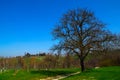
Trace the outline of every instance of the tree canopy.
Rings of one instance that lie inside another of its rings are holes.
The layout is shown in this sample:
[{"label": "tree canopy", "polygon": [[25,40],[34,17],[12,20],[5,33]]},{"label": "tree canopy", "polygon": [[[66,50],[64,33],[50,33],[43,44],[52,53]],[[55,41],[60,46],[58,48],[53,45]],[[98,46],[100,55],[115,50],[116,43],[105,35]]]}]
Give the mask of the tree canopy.
[{"label": "tree canopy", "polygon": [[106,29],[105,24],[97,18],[95,16],[93,12],[88,10],[89,9],[80,9],[80,8],[78,9],[70,10],[66,13],[64,14],[60,20],[60,21],[54,28],[52,32],[53,37],[59,41],[59,43],[53,47],[53,50],[65,51],[71,53],[76,53],[80,60],[80,64],[81,64],[82,71],[84,71],[84,60],[89,53],[93,50],[102,50],[104,46],[104,45],[107,41],[107,44],[114,39],[114,37],[112,33]]}]

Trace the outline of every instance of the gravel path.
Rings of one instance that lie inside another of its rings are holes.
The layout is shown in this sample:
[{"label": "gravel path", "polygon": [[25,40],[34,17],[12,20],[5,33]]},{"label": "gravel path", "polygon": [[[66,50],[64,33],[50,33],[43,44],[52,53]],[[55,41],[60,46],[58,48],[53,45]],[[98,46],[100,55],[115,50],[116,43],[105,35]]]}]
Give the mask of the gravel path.
[{"label": "gravel path", "polygon": [[75,72],[77,73],[73,73],[65,76],[61,75],[59,75],[52,77],[48,77],[44,79],[39,79],[42,80],[58,80],[69,77],[70,76],[75,75],[81,73],[79,72]]}]

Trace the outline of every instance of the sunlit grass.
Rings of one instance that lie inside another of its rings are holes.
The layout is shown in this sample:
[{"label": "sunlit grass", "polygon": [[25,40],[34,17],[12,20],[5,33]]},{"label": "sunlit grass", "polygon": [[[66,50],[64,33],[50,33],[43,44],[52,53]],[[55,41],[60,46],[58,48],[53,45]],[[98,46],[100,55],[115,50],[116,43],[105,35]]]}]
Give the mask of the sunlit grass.
[{"label": "sunlit grass", "polygon": [[72,76],[69,77],[62,80],[120,80],[120,67],[102,67],[104,68],[92,69],[88,70],[82,73]]}]

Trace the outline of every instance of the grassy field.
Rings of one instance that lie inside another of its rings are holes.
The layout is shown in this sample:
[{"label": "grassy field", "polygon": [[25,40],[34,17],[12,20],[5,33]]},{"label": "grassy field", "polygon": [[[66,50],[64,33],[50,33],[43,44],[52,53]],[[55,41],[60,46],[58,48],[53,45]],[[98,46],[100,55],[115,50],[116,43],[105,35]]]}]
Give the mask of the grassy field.
[{"label": "grassy field", "polygon": [[79,69],[75,69],[77,68],[73,69],[61,69],[47,70],[42,70],[36,71],[38,70],[32,70],[29,72],[23,70],[19,70],[13,71],[15,70],[9,70],[3,73],[0,73],[0,80],[39,80],[43,78],[54,76],[59,75],[64,75],[72,73],[79,71]]},{"label": "grassy field", "polygon": [[61,80],[120,80],[120,67],[102,67],[104,68],[95,69],[87,70],[86,72],[82,73],[72,76],[71,76],[67,78]]},{"label": "grassy field", "polygon": [[[40,80],[40,79],[54,76],[61,75],[66,75],[72,73],[74,73],[80,71],[80,69],[79,69],[73,68],[75,69],[60,69],[46,70],[42,70],[36,71],[38,70],[32,70],[28,72],[23,70],[15,70],[17,71],[13,70],[9,70],[3,73],[0,73],[0,80]],[[61,80],[120,80],[120,67],[116,66],[117,67],[113,66],[115,67],[104,67],[96,69],[90,69],[85,71],[85,72],[72,76],[68,77],[64,79]]]}]

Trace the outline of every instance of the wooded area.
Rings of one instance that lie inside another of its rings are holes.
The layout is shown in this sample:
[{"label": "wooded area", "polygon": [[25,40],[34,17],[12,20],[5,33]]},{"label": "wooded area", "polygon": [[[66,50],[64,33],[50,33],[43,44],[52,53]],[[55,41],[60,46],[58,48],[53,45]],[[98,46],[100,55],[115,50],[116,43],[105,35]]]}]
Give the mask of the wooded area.
[{"label": "wooded area", "polygon": [[[58,68],[77,68],[75,67],[79,68],[80,64],[79,66],[79,58],[74,54],[59,55],[55,54],[45,53],[41,55],[31,55],[30,52],[28,57],[25,53],[25,56],[9,57],[0,57],[0,66],[1,72],[6,70],[9,69],[13,69],[15,70],[22,69],[27,71],[32,70],[39,70],[44,69],[46,70]],[[102,53],[101,52],[97,53],[99,52],[95,53],[97,52],[92,53],[89,55],[88,56],[85,61],[86,68],[91,68],[99,66],[99,67],[106,66],[120,66],[120,50],[110,50],[112,51],[109,51]]]}]

